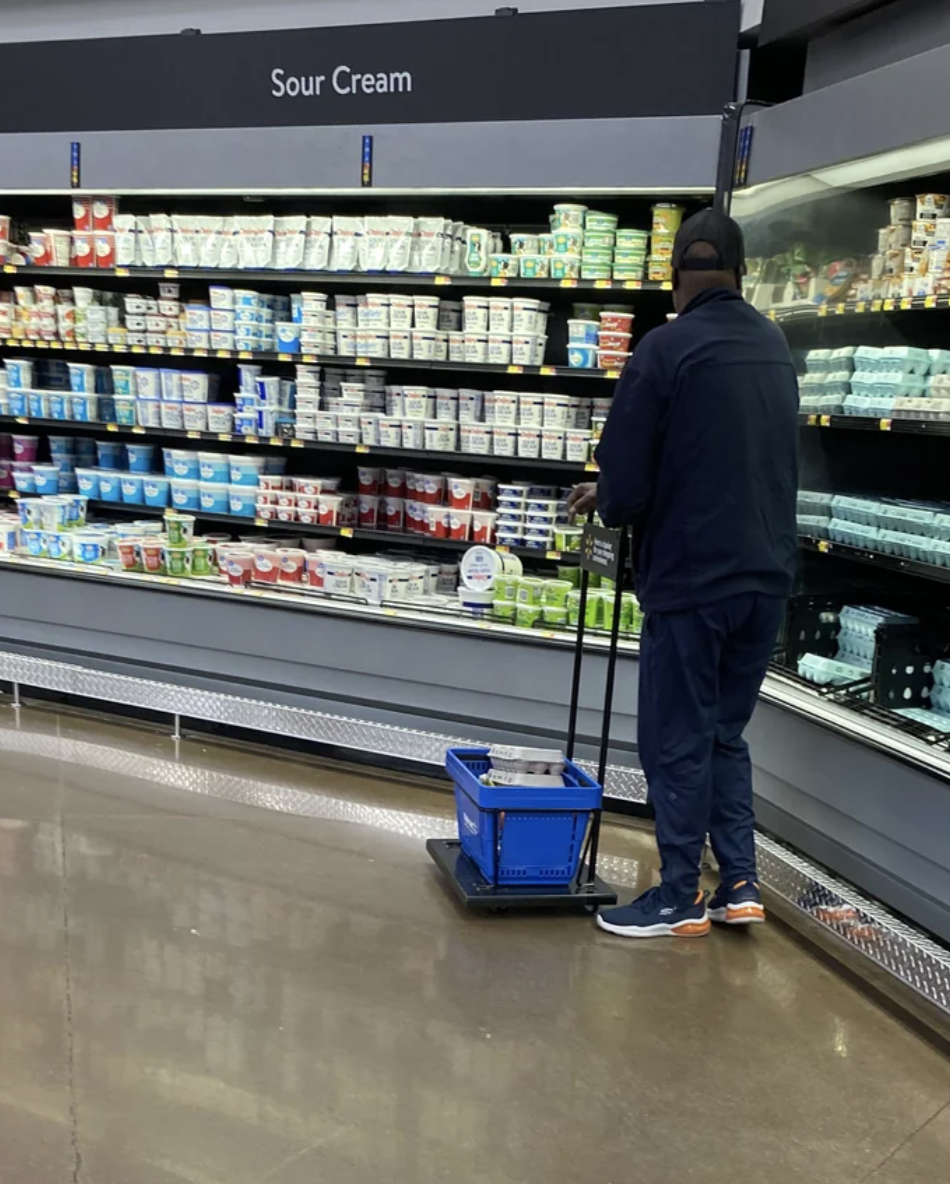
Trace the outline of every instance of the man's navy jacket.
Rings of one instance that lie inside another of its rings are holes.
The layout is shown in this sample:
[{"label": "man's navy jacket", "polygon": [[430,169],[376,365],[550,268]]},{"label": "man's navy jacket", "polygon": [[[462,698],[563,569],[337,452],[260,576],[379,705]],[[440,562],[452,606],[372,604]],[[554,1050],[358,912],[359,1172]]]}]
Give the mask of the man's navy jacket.
[{"label": "man's navy jacket", "polygon": [[782,332],[745,301],[737,290],[715,289],[697,295],[676,320],[647,334],[636,348],[619,383],[596,455],[601,471],[598,486],[598,510],[606,526],[632,525],[639,600],[646,611],[677,611],[707,604],[747,591],[786,597],[791,590],[797,559],[796,501],[797,491],[798,386],[794,365]]}]

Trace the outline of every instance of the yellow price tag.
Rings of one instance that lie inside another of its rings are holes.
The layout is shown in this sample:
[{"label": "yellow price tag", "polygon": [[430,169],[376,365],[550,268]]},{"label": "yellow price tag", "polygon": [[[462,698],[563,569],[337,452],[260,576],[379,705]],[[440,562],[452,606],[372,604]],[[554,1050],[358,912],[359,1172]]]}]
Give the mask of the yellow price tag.
[{"label": "yellow price tag", "polygon": [[248,444],[252,444],[256,445],[259,444],[259,438],[255,435],[247,435],[243,437],[243,441]]},{"label": "yellow price tag", "polygon": [[134,354],[144,354],[146,351],[145,347],[140,345],[134,345],[130,347],[130,352]]},{"label": "yellow price tag", "polygon": [[202,433],[194,430],[190,430],[186,432],[187,438],[192,439],[202,439]]},{"label": "yellow price tag", "polygon": [[821,415],[819,420],[820,426],[825,428],[830,427],[831,423],[831,419],[830,415]]},{"label": "yellow price tag", "polygon": [[371,363],[369,358],[363,357],[356,357],[355,362],[356,366],[361,367],[368,367]]},{"label": "yellow price tag", "polygon": [[355,446],[355,452],[359,454],[368,454],[370,450],[369,446],[361,444]]},{"label": "yellow price tag", "polygon": [[63,343],[57,340],[49,342],[49,348],[54,349],[61,350],[63,347]]},{"label": "yellow price tag", "polygon": [[107,424],[106,427],[107,432],[117,433],[119,430],[118,425],[114,424]]},{"label": "yellow price tag", "polygon": [[836,311],[837,315],[844,315],[846,312],[846,304],[843,302],[839,302],[836,306]]},{"label": "yellow price tag", "polygon": [[128,277],[130,273],[128,268],[120,267],[116,267],[114,270],[114,274],[118,277]]},{"label": "yellow price tag", "polygon": [[594,286],[595,290],[609,290],[613,288],[613,284],[612,281],[600,279],[602,280],[594,280]]},{"label": "yellow price tag", "polygon": [[551,551],[546,552],[546,559],[554,561],[560,560],[562,556],[560,551]]},{"label": "yellow price tag", "polygon": [[194,349],[193,352],[193,356],[198,357],[209,357],[209,351],[205,349]]},{"label": "yellow price tag", "polygon": [[163,273],[165,278],[175,278],[179,276],[179,272],[177,268],[165,268]]},{"label": "yellow price tag", "polygon": [[452,280],[451,277],[443,275],[437,275],[434,279],[434,284],[437,286],[447,286],[452,284]]},{"label": "yellow price tag", "polygon": [[282,442],[280,438],[276,437],[270,437],[269,444],[274,447],[281,446]]},{"label": "yellow price tag", "polygon": [[169,353],[173,356],[184,356],[184,349],[177,347],[170,349]]},{"label": "yellow price tag", "polygon": [[252,358],[252,353],[246,350],[238,351],[238,358],[244,360],[244,359],[248,360]]},{"label": "yellow price tag", "polygon": [[141,426],[133,426],[131,429],[132,434],[143,435],[145,434],[145,428]]},{"label": "yellow price tag", "polygon": [[17,271],[17,267],[10,264],[6,264],[3,269],[4,273],[9,274],[15,274]]},{"label": "yellow price tag", "polygon": [[20,494],[14,490],[9,493],[9,497],[14,500],[18,500],[20,498]]},{"label": "yellow price tag", "polygon": [[348,527],[340,528],[340,537],[347,538],[354,538],[354,533],[353,529]]},{"label": "yellow price tag", "polygon": [[892,431],[892,419],[881,419],[879,422],[879,429],[882,431]]},{"label": "yellow price tag", "polygon": [[937,299],[935,295],[930,295],[925,298],[924,307],[927,309],[933,309],[937,307]]},{"label": "yellow price tag", "polygon": [[257,527],[265,527],[268,525],[267,520],[259,518],[254,519],[254,525]]},{"label": "yellow price tag", "polygon": [[913,303],[911,298],[902,298],[900,304],[900,309],[906,311],[912,308]]},{"label": "yellow price tag", "polygon": [[283,362],[289,362],[293,360],[292,354],[284,353],[278,353],[278,361]]},{"label": "yellow price tag", "polygon": [[507,286],[508,282],[507,278],[501,277],[492,277],[490,280],[490,286],[495,287],[502,287]]},{"label": "yellow price tag", "polygon": [[827,304],[823,304],[818,307],[817,313],[818,317],[827,317],[828,313],[828,308]]},{"label": "yellow price tag", "polygon": [[883,301],[879,299],[872,301],[871,306],[872,312],[878,312],[882,311],[883,305]]},{"label": "yellow price tag", "polygon": [[29,423],[29,419],[25,417],[15,417],[15,421],[16,423],[25,425]]},{"label": "yellow price tag", "polygon": [[163,347],[155,346],[148,346],[148,351],[150,355],[162,355],[164,351]]},{"label": "yellow price tag", "polygon": [[768,309],[767,316],[770,321],[775,322],[777,318],[776,309]]},{"label": "yellow price tag", "polygon": [[6,340],[7,347],[14,347],[14,348],[18,346],[18,340],[10,338]]},{"label": "yellow price tag", "polygon": [[308,364],[316,364],[318,361],[318,356],[311,354],[303,354],[302,359],[303,363]]},{"label": "yellow price tag", "polygon": [[290,446],[293,448],[304,448],[304,442],[298,439],[294,439],[290,441]]},{"label": "yellow price tag", "polygon": [[231,352],[227,350],[220,349],[215,351],[215,356],[219,358],[229,359],[231,356]]},{"label": "yellow price tag", "polygon": [[603,376],[608,380],[618,380],[621,376],[621,372],[617,370],[607,370]]},{"label": "yellow price tag", "polygon": [[626,290],[642,290],[642,281],[638,280],[629,280],[623,282],[623,288]]},{"label": "yellow price tag", "polygon": [[524,367],[519,365],[509,365],[506,372],[510,374],[520,374],[524,373]]},{"label": "yellow price tag", "polygon": [[500,553],[510,553],[510,547],[506,545],[497,545],[495,549]]},{"label": "yellow price tag", "polygon": [[808,414],[807,420],[808,426],[817,426],[818,422],[818,416],[815,414]]},{"label": "yellow price tag", "polygon": [[543,376],[551,376],[556,375],[557,372],[556,367],[550,366],[541,366],[539,372]]},{"label": "yellow price tag", "polygon": [[823,553],[829,553],[831,550],[831,543],[826,540],[819,540],[817,546],[818,550]]},{"label": "yellow price tag", "polygon": [[599,472],[599,465],[594,461],[588,461],[585,465],[585,471],[592,472]]},{"label": "yellow price tag", "polygon": [[[83,342],[78,344],[78,349],[84,352],[88,352],[92,350],[92,345],[87,342]],[[142,347],[138,347],[140,352],[144,352],[144,349]]]},{"label": "yellow price tag", "polygon": [[571,289],[578,287],[578,282],[576,278],[565,278],[560,280],[560,288]]},{"label": "yellow price tag", "polygon": [[660,286],[661,290],[672,291],[673,286],[671,281],[663,281]]},{"label": "yellow price tag", "polygon": [[865,301],[858,301],[855,306],[855,314],[862,314],[866,313],[867,309],[867,305]]},{"label": "yellow price tag", "polygon": [[48,343],[44,340],[37,340],[35,343],[36,348],[41,349],[45,349],[49,348]]},{"label": "yellow price tag", "polygon": [[882,302],[883,311],[889,312],[893,311],[895,307],[895,303],[893,299],[887,299]]},{"label": "yellow price tag", "polygon": [[218,440],[224,442],[230,442],[232,439],[232,435],[229,433],[218,433],[217,436]]}]

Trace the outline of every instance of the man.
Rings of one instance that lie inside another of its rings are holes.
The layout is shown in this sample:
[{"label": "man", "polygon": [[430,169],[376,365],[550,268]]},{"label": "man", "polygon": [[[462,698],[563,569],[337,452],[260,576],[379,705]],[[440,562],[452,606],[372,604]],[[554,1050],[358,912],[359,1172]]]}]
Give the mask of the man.
[{"label": "man", "polygon": [[[782,332],[743,300],[740,288],[745,269],[742,230],[725,215],[709,209],[687,220],[676,237],[673,259],[673,297],[678,319],[644,336],[620,380],[596,455],[601,470],[598,483],[575,488],[570,505],[576,515],[597,507],[605,525],[631,527],[638,593],[646,614],[640,652],[639,751],[655,813],[663,882],[629,905],[599,914],[598,925],[613,933],[633,937],[706,935],[712,920],[740,926],[766,919],[756,876],[751,764],[744,736],[781,625],[796,566],[798,388],[793,362]],[[699,886],[701,857],[708,832],[723,880],[708,908]]]}]

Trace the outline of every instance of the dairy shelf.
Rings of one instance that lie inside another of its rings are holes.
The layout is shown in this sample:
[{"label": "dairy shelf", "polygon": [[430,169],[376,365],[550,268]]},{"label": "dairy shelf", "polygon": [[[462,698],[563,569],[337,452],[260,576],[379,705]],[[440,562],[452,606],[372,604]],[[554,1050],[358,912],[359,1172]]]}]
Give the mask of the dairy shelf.
[{"label": "dairy shelf", "polygon": [[781,324],[791,324],[813,321],[829,317],[854,316],[866,316],[915,311],[933,311],[950,309],[950,295],[931,296],[924,297],[879,299],[868,301],[847,301],[834,304],[791,306],[761,310],[768,319]]},{"label": "dairy shelf", "polygon": [[904,559],[884,554],[873,550],[803,535],[798,537],[800,546],[805,551],[831,555],[835,557],[872,565],[880,569],[885,569],[945,583],[950,583],[950,569],[921,561]]},{"label": "dairy shelf", "polygon": [[844,415],[828,415],[808,414],[799,416],[802,426],[826,429],[867,431],[932,436],[950,436],[950,421],[924,420],[915,419],[863,417]]},{"label": "dairy shelf", "polygon": [[[381,545],[387,543],[462,552],[478,544],[470,540],[441,539],[418,533],[372,530],[354,527],[324,526],[207,512],[200,510],[180,512],[192,514],[198,520],[229,525],[236,533],[239,527],[275,531],[309,537],[334,537],[375,543]],[[131,514],[138,518],[161,518],[169,507],[162,508],[136,504],[89,499],[89,507],[104,514]],[[508,547],[494,544],[493,549],[537,562],[546,561],[574,564],[579,562],[579,553],[521,547]],[[15,501],[21,496],[14,491],[0,491],[0,496]]]},{"label": "dairy shelf", "polygon": [[493,454],[450,452],[299,440],[295,438],[246,436],[232,433],[219,433],[172,429],[123,426],[109,423],[0,416],[0,428],[29,427],[38,431],[60,434],[113,435],[137,440],[157,438],[178,441],[233,444],[240,446],[302,450],[311,453],[332,453],[433,462],[441,457],[453,464],[470,464],[485,468],[497,467],[568,473],[575,475],[585,472],[598,472],[598,466],[593,462],[586,463],[529,458],[497,456]]},{"label": "dairy shelf", "polygon": [[364,286],[368,283],[391,286],[427,288],[450,286],[460,288],[482,289],[506,287],[522,291],[559,289],[583,291],[641,292],[670,292],[672,283],[638,280],[528,279],[520,277],[515,279],[461,275],[287,270],[228,270],[209,268],[122,268],[106,269],[35,267],[6,264],[3,273],[40,280],[51,276],[84,279],[99,277],[126,279],[177,279],[235,283],[317,283],[329,285]]},{"label": "dairy shelf", "polygon": [[75,343],[7,338],[0,340],[0,345],[8,349],[34,349],[43,352],[109,354],[141,356],[176,357],[341,366],[350,368],[407,369],[415,371],[518,375],[616,380],[620,378],[621,372],[617,370],[588,369],[546,365],[538,366],[473,364],[411,359],[373,358],[341,355],[175,348],[152,346],[122,346],[105,344]]}]

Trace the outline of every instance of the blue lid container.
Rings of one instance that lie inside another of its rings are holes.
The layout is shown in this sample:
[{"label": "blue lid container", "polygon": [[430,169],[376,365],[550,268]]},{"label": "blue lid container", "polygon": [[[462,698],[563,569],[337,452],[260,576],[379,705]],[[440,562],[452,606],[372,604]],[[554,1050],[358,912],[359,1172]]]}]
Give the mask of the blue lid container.
[{"label": "blue lid container", "polygon": [[152,444],[127,444],[128,464],[131,473],[146,474],[152,471],[155,450]]},{"label": "blue lid container", "polygon": [[124,473],[121,478],[122,501],[127,504],[143,504],[143,475],[134,473]]},{"label": "blue lid container", "polygon": [[170,479],[165,476],[151,474],[143,478],[143,494],[145,505],[152,507],[167,507],[170,502]]},{"label": "blue lid container", "polygon": [[111,471],[118,471],[126,468],[126,450],[124,444],[118,441],[105,440],[96,442],[99,468]]},{"label": "blue lid container", "polygon": [[121,480],[121,473],[111,470],[99,471],[99,499],[108,502],[118,502],[122,501]]}]

